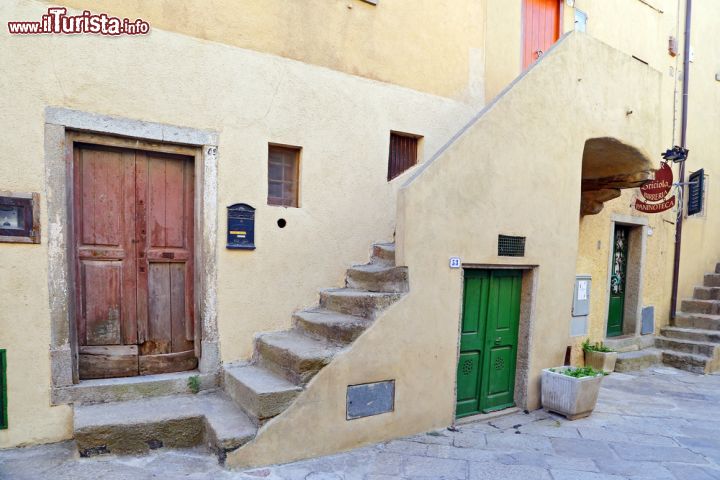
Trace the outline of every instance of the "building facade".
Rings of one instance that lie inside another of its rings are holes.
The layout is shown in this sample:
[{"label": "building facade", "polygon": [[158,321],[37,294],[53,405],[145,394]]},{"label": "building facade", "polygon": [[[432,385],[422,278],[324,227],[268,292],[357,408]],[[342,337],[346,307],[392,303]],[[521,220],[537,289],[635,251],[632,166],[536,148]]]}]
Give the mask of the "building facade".
[{"label": "building facade", "polygon": [[[713,288],[694,290],[720,258],[720,201],[712,194],[714,173],[720,169],[720,47],[711,39],[720,19],[720,6],[709,0],[693,1],[685,175],[703,179],[700,210],[688,216],[689,188],[669,187],[679,206],[657,214],[637,210],[640,187],[657,178],[663,151],[681,143],[685,0],[495,0],[409,1],[317,0],[108,2],[19,0],[2,3],[0,16],[8,22],[38,21],[59,3],[70,17],[88,12],[147,22],[152,30],[144,35],[12,34],[8,25],[0,37],[1,124],[5,133],[6,156],[0,165],[6,227],[0,249],[0,349],[4,349],[6,428],[0,430],[0,448],[75,438],[83,455],[172,446],[161,425],[192,410],[196,419],[177,446],[208,442],[231,467],[286,462],[453,424],[457,418],[512,407],[540,409],[539,380],[542,368],[583,361],[579,344],[586,338],[634,351],[670,364],[699,366],[704,359],[680,355],[663,331],[671,322],[675,234],[679,217],[684,221],[677,294],[680,316],[697,311],[720,330]],[[97,432],[127,429],[136,427],[137,442],[119,446]],[[135,412],[140,408],[149,415],[107,425],[104,412]],[[669,163],[677,182],[680,166]],[[711,370],[712,352],[701,370]]]}]

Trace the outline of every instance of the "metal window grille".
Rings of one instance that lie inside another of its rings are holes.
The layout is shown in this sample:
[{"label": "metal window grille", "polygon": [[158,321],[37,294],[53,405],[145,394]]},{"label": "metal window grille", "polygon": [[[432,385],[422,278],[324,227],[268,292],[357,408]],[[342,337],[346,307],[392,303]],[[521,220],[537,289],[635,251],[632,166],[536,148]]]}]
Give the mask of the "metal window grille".
[{"label": "metal window grille", "polygon": [[7,396],[6,353],[6,349],[0,349],[0,429],[8,429],[7,404]]},{"label": "metal window grille", "polygon": [[525,255],[525,249],[526,237],[515,236],[499,235],[498,238],[498,256],[521,257]]}]

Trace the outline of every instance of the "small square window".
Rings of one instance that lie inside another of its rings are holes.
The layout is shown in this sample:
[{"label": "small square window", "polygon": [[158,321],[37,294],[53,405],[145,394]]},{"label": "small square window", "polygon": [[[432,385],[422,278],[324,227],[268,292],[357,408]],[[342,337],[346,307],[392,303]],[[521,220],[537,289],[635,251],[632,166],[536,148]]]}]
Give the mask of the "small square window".
[{"label": "small square window", "polygon": [[388,165],[388,171],[387,180],[389,181],[395,178],[413,166],[417,164],[418,150],[418,141],[420,137],[413,135],[391,132]]},{"label": "small square window", "polygon": [[268,204],[273,205],[289,207],[298,207],[299,175],[299,160],[300,148],[292,147],[269,145],[268,164]]},{"label": "small square window", "polygon": [[23,243],[40,243],[39,228],[39,195],[27,193],[0,192],[0,242]]}]

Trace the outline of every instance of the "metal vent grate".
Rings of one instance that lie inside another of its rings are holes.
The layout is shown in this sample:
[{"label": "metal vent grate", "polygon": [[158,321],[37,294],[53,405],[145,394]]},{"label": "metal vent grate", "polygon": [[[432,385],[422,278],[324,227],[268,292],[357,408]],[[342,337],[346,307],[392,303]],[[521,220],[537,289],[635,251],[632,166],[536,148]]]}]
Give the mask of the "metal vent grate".
[{"label": "metal vent grate", "polygon": [[6,350],[0,348],[0,429],[8,429],[7,406],[7,392],[6,359]]},{"label": "metal vent grate", "polygon": [[499,235],[498,238],[498,256],[502,256],[521,257],[525,255],[525,249],[526,237]]}]

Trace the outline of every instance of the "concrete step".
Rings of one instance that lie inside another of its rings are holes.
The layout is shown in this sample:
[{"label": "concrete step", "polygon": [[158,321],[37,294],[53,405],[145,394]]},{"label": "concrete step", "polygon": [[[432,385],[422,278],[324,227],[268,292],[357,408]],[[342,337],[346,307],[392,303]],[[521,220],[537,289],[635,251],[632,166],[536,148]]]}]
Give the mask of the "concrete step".
[{"label": "concrete step", "polygon": [[720,330],[720,315],[702,314],[682,312],[677,312],[676,317],[673,322],[674,326],[682,328],[694,328],[708,330]]},{"label": "concrete step", "polygon": [[694,292],[693,298],[699,300],[720,300],[720,287],[704,287],[695,287]]},{"label": "concrete step", "polygon": [[664,364],[680,369],[700,374],[708,373],[709,367],[712,359],[708,356],[671,351],[662,351],[662,360]]},{"label": "concrete step", "polygon": [[720,344],[720,331],[716,330],[709,330],[693,328],[669,327],[664,327],[661,331],[662,335],[669,338],[683,339],[701,342],[714,343]]},{"label": "concrete step", "polygon": [[395,265],[395,243],[379,243],[373,245],[372,249],[371,262],[374,263],[390,265]]},{"label": "concrete step", "polygon": [[713,343],[693,341],[693,340],[682,339],[663,337],[657,337],[655,344],[657,348],[664,350],[668,350],[676,352],[687,353],[711,357],[713,356],[718,345]]},{"label": "concrete step", "polygon": [[407,267],[398,267],[376,263],[371,263],[366,265],[355,266],[347,270],[346,285],[350,288],[375,292],[407,292],[409,288]]},{"label": "concrete step", "polygon": [[636,351],[651,348],[654,344],[654,335],[646,335],[636,336],[625,336],[609,338],[606,338],[603,343],[607,346],[620,353],[625,352]]},{"label": "concrete step", "polygon": [[642,370],[661,363],[661,351],[654,349],[649,348],[641,350],[618,353],[615,369],[616,372],[625,372],[629,371]]},{"label": "concrete step", "polygon": [[703,285],[707,287],[720,287],[720,273],[709,273],[704,275],[704,281]]},{"label": "concrete step", "polygon": [[720,315],[720,301],[716,300],[706,300],[686,299],[681,302],[681,311],[688,313],[698,313],[705,314]]},{"label": "concrete step", "polygon": [[244,365],[224,366],[224,389],[235,402],[259,425],[264,421],[277,415],[287,408],[302,390],[302,388],[290,382],[283,377],[265,368],[256,365],[244,364]]},{"label": "concrete step", "polygon": [[335,354],[342,349],[342,345],[317,339],[303,334],[297,330],[290,330],[263,334],[257,337],[255,346],[257,359],[259,364],[283,376],[288,380],[298,385],[305,385],[321,369],[331,361]]},{"label": "concrete step", "polygon": [[346,288],[340,289],[328,289],[320,292],[320,306],[323,308],[345,314],[373,319],[377,312],[387,307],[402,297],[402,293],[375,292],[371,292]]},{"label": "concrete step", "polygon": [[321,338],[340,343],[350,343],[358,337],[370,326],[372,322],[366,318],[347,315],[329,310],[321,309],[315,309],[297,312],[292,316],[296,327],[311,335]]},{"label": "concrete step", "polygon": [[242,446],[254,437],[257,429],[245,413],[227,396],[219,392],[202,392],[195,395],[174,395],[119,402],[74,406],[74,437],[81,456],[92,456],[102,454],[141,454],[157,448],[186,448],[205,444],[215,451],[222,464],[227,453]]}]

